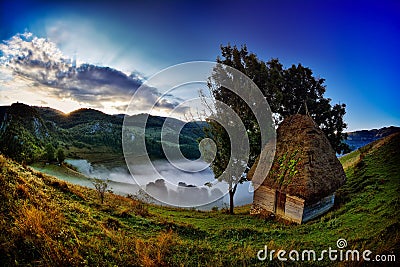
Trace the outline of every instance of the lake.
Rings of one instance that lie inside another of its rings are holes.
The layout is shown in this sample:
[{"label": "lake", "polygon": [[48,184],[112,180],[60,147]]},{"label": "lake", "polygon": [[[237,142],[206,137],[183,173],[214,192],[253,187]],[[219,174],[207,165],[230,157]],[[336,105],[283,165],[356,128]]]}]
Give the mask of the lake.
[{"label": "lake", "polygon": [[[110,185],[114,193],[122,195],[130,194],[134,195],[138,193],[140,188],[144,189],[148,193],[157,200],[156,203],[160,204],[184,207],[195,207],[199,209],[208,210],[215,206],[220,207],[229,206],[228,185],[224,182],[219,182],[215,179],[212,171],[205,163],[200,161],[171,163],[166,160],[153,160],[151,165],[148,164],[138,163],[131,166],[132,176],[126,166],[117,166],[113,168],[109,168],[99,165],[93,165],[85,159],[67,159],[66,162],[76,167],[80,172],[89,177],[94,177],[110,180]],[[253,196],[251,183],[247,182],[239,185],[238,186],[234,199],[236,206],[252,203]],[[87,186],[87,181],[78,182],[75,178],[72,182]],[[205,186],[206,182],[213,185],[211,187]]]}]

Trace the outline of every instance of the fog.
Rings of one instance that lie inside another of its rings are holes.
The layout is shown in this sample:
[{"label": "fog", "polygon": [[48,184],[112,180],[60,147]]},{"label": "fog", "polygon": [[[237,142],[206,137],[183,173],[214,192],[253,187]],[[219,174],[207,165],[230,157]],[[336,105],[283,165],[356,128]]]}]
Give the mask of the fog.
[{"label": "fog", "polygon": [[[225,182],[218,182],[215,178],[210,168],[204,168],[204,162],[183,162],[179,164],[172,164],[166,160],[156,160],[149,164],[136,163],[130,166],[133,175],[131,175],[127,167],[123,166],[115,167],[110,169],[100,165],[93,165],[85,159],[68,159],[66,162],[76,167],[80,172],[89,177],[93,177],[110,180],[110,186],[114,193],[125,195],[129,194],[136,195],[139,193],[139,189],[145,190],[151,197],[154,203],[182,207],[195,207],[199,209],[207,210],[216,206],[220,208],[229,205],[228,186]],[[235,205],[242,205],[251,203],[253,196],[251,183],[248,182],[239,184],[234,198]],[[202,169],[202,171],[194,172],[192,171]],[[206,182],[208,185],[212,184],[212,186],[205,186]]]}]

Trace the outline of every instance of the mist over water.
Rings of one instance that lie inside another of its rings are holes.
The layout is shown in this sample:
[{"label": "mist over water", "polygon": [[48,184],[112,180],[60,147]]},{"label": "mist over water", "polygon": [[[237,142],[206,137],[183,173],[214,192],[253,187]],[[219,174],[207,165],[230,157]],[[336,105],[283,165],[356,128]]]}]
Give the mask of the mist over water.
[{"label": "mist over water", "polygon": [[[223,182],[217,182],[210,167],[198,172],[190,172],[191,168],[193,171],[202,167],[198,165],[205,163],[194,162],[192,163],[185,162],[185,169],[190,171],[184,171],[176,167],[166,160],[158,160],[152,161],[152,166],[138,163],[130,167],[133,172],[133,177],[126,166],[119,166],[110,169],[100,165],[93,165],[85,159],[67,159],[66,162],[76,167],[78,171],[87,176],[110,180],[110,185],[113,191],[118,194],[125,195],[130,194],[134,195],[138,194],[140,188],[145,189],[145,191],[158,201],[155,202],[162,205],[166,203],[170,205],[182,207],[190,207],[203,205],[197,208],[207,210],[215,206],[220,208],[229,204],[229,198],[227,194],[228,185]],[[235,205],[242,205],[252,203],[253,194],[250,181],[242,184],[239,184],[235,195]],[[210,187],[204,185],[209,182],[214,185]]]}]

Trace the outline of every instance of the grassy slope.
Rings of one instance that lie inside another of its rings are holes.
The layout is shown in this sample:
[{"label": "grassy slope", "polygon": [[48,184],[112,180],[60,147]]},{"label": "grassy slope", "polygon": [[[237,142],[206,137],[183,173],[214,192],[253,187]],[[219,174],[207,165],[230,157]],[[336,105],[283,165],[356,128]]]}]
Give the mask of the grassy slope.
[{"label": "grassy slope", "polygon": [[[0,221],[0,262],[4,265],[29,264],[34,265],[117,265],[124,266],[129,265],[158,266],[162,265],[187,266],[210,265],[214,266],[261,265],[279,265],[281,262],[259,262],[256,257],[256,252],[268,244],[268,249],[302,250],[309,249],[320,251],[329,247],[336,248],[336,239],[345,238],[348,243],[348,248],[362,250],[369,249],[375,254],[395,254],[399,258],[400,246],[399,216],[400,200],[400,177],[398,169],[400,158],[400,134],[395,134],[340,159],[346,168],[347,182],[337,193],[337,203],[334,209],[318,219],[299,226],[286,224],[275,220],[249,217],[249,206],[237,208],[234,217],[223,212],[201,212],[144,205],[134,200],[109,194],[104,205],[100,205],[94,191],[86,188],[66,183],[49,176],[25,168],[13,162],[0,157],[1,174],[0,179],[0,206],[2,214]],[[324,261],[320,265],[330,265],[332,262]]]},{"label": "grassy slope", "polygon": [[41,172],[48,175],[54,176],[63,181],[70,182],[70,183],[82,185],[87,187],[91,187],[93,188],[92,184],[92,180],[91,180],[87,177],[79,172],[72,169],[64,165],[60,166],[53,164],[47,164],[42,162],[38,162],[30,165],[33,169],[34,170]]}]

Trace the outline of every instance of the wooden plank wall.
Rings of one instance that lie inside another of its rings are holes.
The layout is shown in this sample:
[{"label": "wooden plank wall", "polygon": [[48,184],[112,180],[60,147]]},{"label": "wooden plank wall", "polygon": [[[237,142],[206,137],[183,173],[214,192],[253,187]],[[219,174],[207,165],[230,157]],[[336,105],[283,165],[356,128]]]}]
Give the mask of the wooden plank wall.
[{"label": "wooden plank wall", "polygon": [[306,222],[321,215],[329,210],[334,204],[334,199],[335,195],[334,193],[322,199],[316,203],[309,205],[306,203],[304,210],[303,217],[303,222]]},{"label": "wooden plank wall", "polygon": [[[334,193],[313,204],[304,203],[306,202],[302,199],[295,196],[286,195],[286,200],[284,214],[276,214],[279,216],[287,220],[295,222],[300,224],[308,221],[321,215],[330,209],[334,204]],[[276,213],[276,190],[267,187],[262,185],[255,191],[254,195],[253,204],[267,211],[271,212]]]},{"label": "wooden plank wall", "polygon": [[253,203],[258,206],[270,212],[275,212],[275,198],[276,190],[267,187],[263,185],[262,185],[254,192],[254,196]]},{"label": "wooden plank wall", "polygon": [[286,195],[285,213],[284,218],[291,221],[301,224],[303,216],[304,204],[304,200],[300,198],[294,196]]}]

